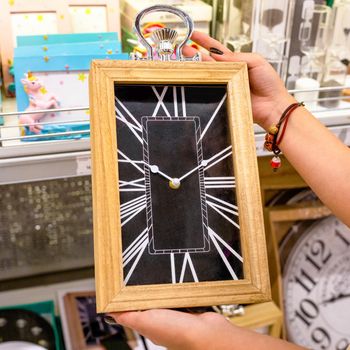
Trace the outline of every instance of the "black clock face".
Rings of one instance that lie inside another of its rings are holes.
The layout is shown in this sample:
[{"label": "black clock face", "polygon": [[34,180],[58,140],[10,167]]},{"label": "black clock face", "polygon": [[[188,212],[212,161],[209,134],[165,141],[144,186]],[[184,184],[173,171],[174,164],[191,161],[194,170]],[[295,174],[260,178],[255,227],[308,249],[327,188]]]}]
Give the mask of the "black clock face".
[{"label": "black clock face", "polygon": [[117,122],[117,133],[120,203],[123,257],[124,281],[125,285],[157,284],[242,279],[243,275],[238,209],[236,200],[231,138],[228,126],[226,102],[227,95],[225,86],[179,86],[121,85],[115,85],[115,106]]}]

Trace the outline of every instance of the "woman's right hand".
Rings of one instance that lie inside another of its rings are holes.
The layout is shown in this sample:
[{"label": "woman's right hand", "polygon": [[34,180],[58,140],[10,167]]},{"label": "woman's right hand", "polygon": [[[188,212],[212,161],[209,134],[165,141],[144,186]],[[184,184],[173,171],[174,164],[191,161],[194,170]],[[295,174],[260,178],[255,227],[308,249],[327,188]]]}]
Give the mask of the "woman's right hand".
[{"label": "woman's right hand", "polygon": [[[201,54],[203,61],[238,62],[246,62],[248,67],[248,71],[250,86],[252,105],[252,109],[254,121],[266,130],[273,124],[276,124],[284,110],[292,103],[296,102],[294,98],[290,95],[284,86],[284,84],[272,66],[260,55],[252,53],[236,53],[231,51],[219,42],[203,33],[194,31],[191,39],[196,43],[209,51],[213,48],[220,50],[223,54],[210,53],[210,55]],[[185,56],[193,56],[197,51],[193,48],[185,45],[183,52]]]}]

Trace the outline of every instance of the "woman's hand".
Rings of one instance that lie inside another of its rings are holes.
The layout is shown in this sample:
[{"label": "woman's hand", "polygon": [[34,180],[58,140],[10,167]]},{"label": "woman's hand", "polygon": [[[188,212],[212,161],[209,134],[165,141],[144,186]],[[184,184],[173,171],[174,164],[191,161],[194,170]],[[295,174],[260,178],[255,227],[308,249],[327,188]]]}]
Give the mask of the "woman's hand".
[{"label": "woman's hand", "polygon": [[[210,55],[202,54],[203,61],[240,62],[246,62],[248,67],[251,94],[253,117],[255,122],[267,130],[272,124],[276,124],[286,107],[292,103],[296,102],[294,98],[289,94],[280,78],[273,68],[264,58],[257,54],[251,53],[235,53],[226,48],[226,47],[216,40],[203,33],[194,31],[191,39],[196,43],[209,51],[213,48],[223,52],[219,54],[211,52]],[[185,46],[183,52],[185,56],[192,56],[198,51],[190,46]]]},{"label": "woman's hand", "polygon": [[296,350],[302,348],[278,339],[259,334],[252,331],[234,326],[222,316],[212,312],[200,314],[199,315],[170,310],[158,309],[160,310],[150,310],[139,312],[128,312],[111,314],[118,324],[134,329],[157,345],[161,345],[171,350],[238,350],[257,349],[261,350],[268,349],[268,350],[275,349]]}]

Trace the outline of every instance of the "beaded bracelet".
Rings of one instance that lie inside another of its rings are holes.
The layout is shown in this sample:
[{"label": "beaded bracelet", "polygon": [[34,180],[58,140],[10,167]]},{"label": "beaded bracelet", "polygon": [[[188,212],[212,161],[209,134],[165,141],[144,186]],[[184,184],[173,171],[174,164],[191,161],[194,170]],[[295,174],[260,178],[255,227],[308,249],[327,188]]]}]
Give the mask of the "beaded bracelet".
[{"label": "beaded bracelet", "polygon": [[[280,119],[277,124],[273,125],[268,129],[268,133],[265,136],[264,148],[269,151],[273,152],[274,154],[273,158],[271,159],[270,163],[272,167],[275,172],[281,167],[281,160],[279,156],[281,152],[280,148],[278,147],[282,140],[286,129],[289,118],[292,112],[297,108],[301,106],[304,106],[304,102],[300,102],[298,103],[294,103],[288,106],[282,114]],[[283,128],[279,137],[280,128],[283,122],[284,122]]]}]

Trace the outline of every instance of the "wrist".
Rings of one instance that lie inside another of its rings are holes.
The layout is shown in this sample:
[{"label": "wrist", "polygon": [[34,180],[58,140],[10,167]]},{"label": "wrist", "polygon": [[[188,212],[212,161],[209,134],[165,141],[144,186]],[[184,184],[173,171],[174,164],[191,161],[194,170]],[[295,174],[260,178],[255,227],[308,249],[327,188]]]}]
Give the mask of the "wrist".
[{"label": "wrist", "polygon": [[276,125],[277,124],[286,108],[292,104],[297,102],[293,96],[288,94],[285,95],[280,98],[279,98],[273,107],[267,118],[265,119],[263,124],[261,126],[267,131],[272,125]]}]

